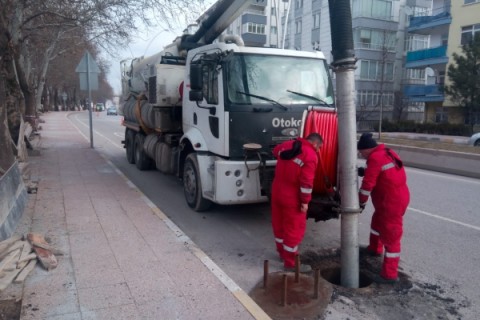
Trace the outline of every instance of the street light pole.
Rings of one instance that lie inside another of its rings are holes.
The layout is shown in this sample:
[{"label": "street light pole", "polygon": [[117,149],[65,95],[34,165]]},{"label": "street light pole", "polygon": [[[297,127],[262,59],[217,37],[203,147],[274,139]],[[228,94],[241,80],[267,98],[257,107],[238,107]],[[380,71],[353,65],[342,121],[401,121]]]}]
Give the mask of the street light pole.
[{"label": "street light pole", "polygon": [[357,181],[358,181],[356,164],[357,160],[356,139],[355,84],[354,73],[356,60],[354,51],[350,0],[329,0],[330,19],[332,39],[332,49],[333,59],[332,66],[336,74],[336,91],[338,111],[338,124],[339,130],[338,135],[339,147],[339,167],[341,202],[340,210],[341,214],[341,285],[350,288],[359,288],[359,259],[358,236],[358,216],[360,212]]}]

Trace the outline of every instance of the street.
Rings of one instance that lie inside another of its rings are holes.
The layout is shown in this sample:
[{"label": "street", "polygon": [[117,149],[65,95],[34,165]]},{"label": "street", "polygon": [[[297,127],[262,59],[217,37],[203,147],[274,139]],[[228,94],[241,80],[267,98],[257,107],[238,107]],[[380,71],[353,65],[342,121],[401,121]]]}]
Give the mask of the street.
[{"label": "street", "polygon": [[[480,256],[477,249],[480,238],[480,217],[478,213],[480,180],[416,169],[407,168],[408,180],[412,200],[406,214],[401,262],[401,269],[413,279],[439,286],[450,297],[467,306],[462,311],[466,319],[474,319],[480,312],[480,291],[476,280],[480,278]],[[207,212],[199,213],[192,211],[185,202],[181,180],[173,176],[168,176],[154,170],[141,172],[133,165],[127,163],[122,144],[124,129],[120,124],[121,116],[107,116],[105,111],[93,116],[94,147],[116,166],[127,177],[245,291],[249,292],[261,279],[263,272],[263,261],[270,258],[272,271],[280,270],[281,264],[277,262],[270,222],[268,204],[241,206],[215,206]],[[310,219],[301,251],[340,247],[340,219],[316,223]],[[88,112],[74,112],[65,115],[89,141]],[[359,234],[360,244],[367,244],[372,208],[370,202],[359,220]]]}]

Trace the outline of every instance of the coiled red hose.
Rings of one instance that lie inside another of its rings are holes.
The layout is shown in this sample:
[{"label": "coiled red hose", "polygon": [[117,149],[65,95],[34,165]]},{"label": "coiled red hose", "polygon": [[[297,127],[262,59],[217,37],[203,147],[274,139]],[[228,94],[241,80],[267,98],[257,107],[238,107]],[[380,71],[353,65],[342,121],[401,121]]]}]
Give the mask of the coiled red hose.
[{"label": "coiled red hose", "polygon": [[319,133],[323,138],[324,142],[322,147],[319,152],[319,162],[314,183],[314,194],[318,194],[322,195],[331,193],[337,184],[337,171],[338,149],[338,122],[337,113],[335,109],[327,110],[310,110],[306,117],[304,127],[303,137],[307,137],[311,133]]}]

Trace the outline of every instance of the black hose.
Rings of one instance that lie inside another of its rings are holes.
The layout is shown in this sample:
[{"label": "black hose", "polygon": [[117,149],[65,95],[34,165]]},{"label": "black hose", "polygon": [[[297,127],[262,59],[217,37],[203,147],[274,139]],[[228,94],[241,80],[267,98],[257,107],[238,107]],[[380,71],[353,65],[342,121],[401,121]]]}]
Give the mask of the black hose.
[{"label": "black hose", "polygon": [[335,66],[355,63],[355,56],[353,40],[352,21],[350,2],[350,0],[329,0],[330,23],[331,27],[332,49],[333,58],[334,60],[332,64]]}]

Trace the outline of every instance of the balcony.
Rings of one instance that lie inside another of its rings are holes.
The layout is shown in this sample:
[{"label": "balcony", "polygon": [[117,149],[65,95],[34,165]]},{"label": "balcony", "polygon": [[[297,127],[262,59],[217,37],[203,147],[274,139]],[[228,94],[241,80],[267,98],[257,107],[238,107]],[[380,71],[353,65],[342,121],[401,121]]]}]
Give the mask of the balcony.
[{"label": "balcony", "polygon": [[434,29],[438,29],[440,33],[448,32],[448,28],[452,21],[452,18],[450,12],[450,8],[447,10],[432,16],[418,16],[410,17],[410,22],[409,26],[407,30],[409,33],[426,34],[431,34]]},{"label": "balcony", "polygon": [[251,33],[246,32],[241,34],[242,38],[243,39],[246,46],[263,47],[266,43],[267,38],[265,34],[261,34]]},{"label": "balcony", "polygon": [[442,65],[448,63],[448,57],[446,54],[447,50],[447,46],[441,46],[439,47],[421,50],[407,52],[406,62],[405,67],[408,68],[418,68],[436,65]]},{"label": "balcony", "polygon": [[404,96],[408,98],[410,102],[440,102],[444,100],[443,85],[439,85],[435,84],[436,85],[410,85],[404,86],[403,91]]}]

